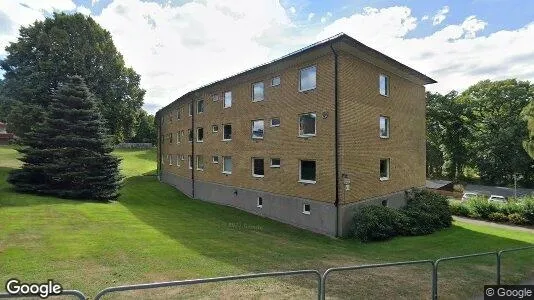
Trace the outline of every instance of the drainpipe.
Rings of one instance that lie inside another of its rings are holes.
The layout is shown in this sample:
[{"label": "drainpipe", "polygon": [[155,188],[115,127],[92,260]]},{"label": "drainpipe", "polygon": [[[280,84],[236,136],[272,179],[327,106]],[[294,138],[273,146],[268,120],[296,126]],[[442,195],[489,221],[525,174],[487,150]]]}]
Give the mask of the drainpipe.
[{"label": "drainpipe", "polygon": [[191,170],[192,188],[192,198],[195,199],[195,166],[196,162],[195,151],[195,122],[196,102],[198,97],[198,93],[194,93],[193,98],[192,96],[191,113],[191,123],[192,129],[191,127],[192,137],[191,149],[192,153],[191,160],[192,166]]},{"label": "drainpipe", "polygon": [[163,144],[162,137],[162,127],[161,112],[158,117],[158,142],[159,140],[157,147],[158,145],[157,153],[158,157],[157,158],[157,171],[158,181],[161,181],[162,165],[161,156],[162,158],[162,148]]},{"label": "drainpipe", "polygon": [[336,210],[336,221],[335,226],[336,230],[336,237],[340,237],[339,228],[339,217],[340,213],[339,200],[339,139],[338,116],[338,55],[331,42],[330,47],[334,55],[334,117],[335,127],[334,125],[335,153],[335,203],[334,203]]}]

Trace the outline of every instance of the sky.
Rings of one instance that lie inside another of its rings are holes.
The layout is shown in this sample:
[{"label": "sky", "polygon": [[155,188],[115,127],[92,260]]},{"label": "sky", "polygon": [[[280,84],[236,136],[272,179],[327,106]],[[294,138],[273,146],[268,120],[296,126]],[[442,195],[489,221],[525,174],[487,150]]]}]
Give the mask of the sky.
[{"label": "sky", "polygon": [[125,62],[141,75],[141,85],[146,91],[144,108],[152,113],[189,91],[211,82],[277,58],[315,42],[342,32],[379,51],[437,80],[437,84],[427,85],[427,90],[444,93],[454,89],[460,91],[481,80],[512,78],[534,81],[534,1],[492,0],[425,1],[421,0],[339,0],[335,1],[319,0],[170,0],[152,1],[128,0],[0,0],[0,59],[6,56],[5,46],[17,40],[19,26],[27,26],[50,15],[53,11],[78,12],[90,16],[111,33],[116,46],[125,58]]}]

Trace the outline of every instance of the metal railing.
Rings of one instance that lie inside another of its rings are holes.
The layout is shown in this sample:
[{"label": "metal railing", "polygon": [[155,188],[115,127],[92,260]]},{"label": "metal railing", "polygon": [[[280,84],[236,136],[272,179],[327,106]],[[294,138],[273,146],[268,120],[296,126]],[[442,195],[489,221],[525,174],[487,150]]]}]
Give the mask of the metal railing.
[{"label": "metal railing", "polygon": [[[503,254],[511,252],[515,252],[529,250],[534,250],[534,245],[524,247],[500,250],[500,251],[487,252],[456,256],[440,258],[436,260],[421,260],[374,264],[337,267],[329,268],[322,274],[316,270],[301,270],[259,273],[220,277],[186,280],[141,284],[127,285],[111,287],[102,290],[95,296],[95,300],[99,300],[104,296],[113,293],[127,291],[141,290],[180,286],[184,286],[208,283],[244,280],[248,279],[305,275],[312,275],[316,278],[318,299],[323,300],[326,298],[326,285],[329,274],[343,271],[407,266],[431,264],[432,268],[431,276],[432,282],[431,290],[432,300],[438,299],[438,282],[439,284],[438,270],[440,263],[445,261],[469,259],[475,257],[496,256],[496,282],[499,286],[501,282],[501,265]],[[64,290],[61,295],[50,295],[51,297],[56,296],[70,295],[82,300],[88,299],[83,293],[77,290]],[[0,298],[14,298],[29,297],[26,295],[13,295],[5,293],[0,293]]]},{"label": "metal railing", "polygon": [[101,291],[96,295],[95,300],[100,300],[103,296],[114,292],[138,290],[150,289],[175,286],[180,286],[197,284],[230,281],[258,278],[304,275],[313,274],[317,276],[317,287],[318,299],[321,300],[321,283],[322,277],[318,270],[297,270],[295,271],[286,271],[278,272],[260,273],[230,276],[210,278],[187,280],[155,283],[131,285],[120,286],[107,288]]}]

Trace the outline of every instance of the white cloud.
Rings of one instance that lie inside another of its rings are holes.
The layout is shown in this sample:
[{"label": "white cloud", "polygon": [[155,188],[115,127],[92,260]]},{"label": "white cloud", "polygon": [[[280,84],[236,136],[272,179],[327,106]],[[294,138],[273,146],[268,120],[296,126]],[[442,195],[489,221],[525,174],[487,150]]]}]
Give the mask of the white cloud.
[{"label": "white cloud", "polygon": [[429,19],[429,16],[428,15],[424,15],[421,19],[421,21],[425,21]]},{"label": "white cloud", "polygon": [[289,8],[289,10],[292,14],[296,14],[296,8],[293,6]]},{"label": "white cloud", "polygon": [[332,13],[331,12],[327,12],[325,16],[321,17],[320,21],[324,24],[325,23],[332,17]]},{"label": "white cloud", "polygon": [[89,15],[91,14],[91,10],[90,9],[85,7],[86,6],[78,6],[76,9],[76,11],[85,15]]},{"label": "white cloud", "polygon": [[91,5],[93,6],[99,2],[99,0],[91,0]]},{"label": "white cloud", "polygon": [[309,13],[307,19],[309,21],[310,21],[314,18],[315,14],[312,12],[313,13]]},{"label": "white cloud", "polygon": [[449,8],[448,6],[444,6],[434,15],[433,20],[433,25],[438,25],[442,23],[446,18],[447,13],[449,13]]}]

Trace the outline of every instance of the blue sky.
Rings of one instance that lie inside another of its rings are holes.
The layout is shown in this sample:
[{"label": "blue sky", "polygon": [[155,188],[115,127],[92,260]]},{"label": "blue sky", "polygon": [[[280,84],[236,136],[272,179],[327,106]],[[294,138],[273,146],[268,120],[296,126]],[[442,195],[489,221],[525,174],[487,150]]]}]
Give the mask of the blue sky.
[{"label": "blue sky", "polygon": [[16,40],[19,26],[25,26],[50,15],[54,11],[79,12],[91,16],[103,27],[110,31],[117,47],[124,56],[127,64],[133,67],[142,77],[141,84],[147,91],[144,108],[153,112],[189,90],[275,58],[329,36],[344,32],[366,44],[436,79],[438,84],[427,86],[429,90],[445,92],[455,89],[460,91],[482,79],[494,80],[512,77],[534,81],[534,1],[500,0],[429,1],[417,0],[378,0],[364,1],[346,0],[330,1],[292,0],[184,0],[162,1],[122,0],[2,0],[0,4],[0,58],[6,55],[4,48],[9,42]]}]

